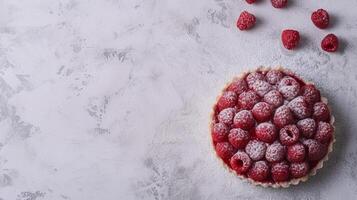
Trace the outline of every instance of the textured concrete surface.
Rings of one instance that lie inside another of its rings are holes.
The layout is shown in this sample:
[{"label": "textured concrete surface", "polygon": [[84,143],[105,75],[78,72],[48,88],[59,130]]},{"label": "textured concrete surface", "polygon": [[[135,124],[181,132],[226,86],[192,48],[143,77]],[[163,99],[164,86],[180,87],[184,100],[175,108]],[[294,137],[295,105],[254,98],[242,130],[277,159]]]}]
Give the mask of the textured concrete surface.
[{"label": "textured concrete surface", "polygon": [[[214,200],[219,199],[340,199],[355,199],[357,195],[357,101],[357,51],[357,29],[356,0],[324,1],[290,0],[289,8],[282,10],[273,9],[268,0],[261,0],[257,5],[248,5],[242,0],[35,0],[29,1],[3,0],[0,4],[0,200],[84,200],[153,199],[157,200],[176,199]],[[272,66],[283,65],[295,71],[306,79],[315,81],[332,104],[337,121],[337,142],[334,151],[324,169],[306,183],[287,189],[266,189],[252,186],[238,179],[223,168],[212,152],[208,129],[210,110],[216,96],[227,81],[240,72],[258,65]],[[301,47],[295,52],[284,52],[280,46],[280,31],[285,28],[297,28],[302,35]],[[332,26],[326,30],[319,30],[311,24],[310,13],[320,7],[327,9],[332,16]],[[235,26],[236,17],[245,9],[253,12],[258,18],[257,26],[249,32],[239,32]],[[321,39],[331,31],[341,38],[342,46],[339,53],[330,54],[322,51],[319,46]]]}]

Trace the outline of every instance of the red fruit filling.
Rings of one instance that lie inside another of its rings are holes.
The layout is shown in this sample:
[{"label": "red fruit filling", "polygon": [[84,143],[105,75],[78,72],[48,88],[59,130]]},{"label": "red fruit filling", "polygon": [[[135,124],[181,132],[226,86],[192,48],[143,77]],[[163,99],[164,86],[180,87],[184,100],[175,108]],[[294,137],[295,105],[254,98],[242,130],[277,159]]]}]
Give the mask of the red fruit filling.
[{"label": "red fruit filling", "polygon": [[281,8],[286,7],[288,1],[286,0],[271,0],[271,3],[274,8]]},{"label": "red fruit filling", "polygon": [[282,95],[276,90],[272,90],[269,92],[265,95],[264,94],[264,98],[263,98],[265,102],[269,104],[275,108],[281,106],[283,104],[284,100]]},{"label": "red fruit filling", "polygon": [[278,127],[281,128],[285,126],[294,122],[294,118],[292,113],[288,107],[284,105],[280,107],[275,111],[275,113],[273,119],[274,124]]},{"label": "red fruit filling", "polygon": [[226,93],[225,91],[219,99],[217,103],[218,108],[221,110],[222,110],[229,107],[234,107],[236,105],[237,97],[236,93],[235,93],[231,91],[227,91]]},{"label": "red fruit filling", "polygon": [[326,122],[330,120],[330,112],[328,107],[325,103],[321,102],[317,102],[313,107],[313,116],[315,120],[320,121],[324,121]]},{"label": "red fruit filling", "polygon": [[284,160],[286,152],[286,148],[281,144],[278,142],[276,142],[268,146],[266,152],[265,157],[267,161],[272,163],[279,162],[283,160]]},{"label": "red fruit filling", "polygon": [[229,142],[236,148],[240,149],[244,148],[249,141],[250,140],[250,136],[249,132],[239,128],[233,128],[235,129],[231,129],[229,134],[228,137]]},{"label": "red fruit filling", "polygon": [[253,108],[254,105],[260,101],[260,99],[258,95],[253,91],[247,91],[242,93],[241,93],[238,98],[238,105],[241,109],[245,109],[249,110]]},{"label": "red fruit filling", "polygon": [[256,0],[247,0],[245,1],[249,4],[252,4],[256,2]]},{"label": "red fruit filling", "polygon": [[281,143],[288,146],[289,145],[291,145],[295,143],[299,140],[299,134],[300,136],[299,130],[296,125],[288,125],[286,126],[280,130],[279,136]]},{"label": "red fruit filling", "polygon": [[289,72],[289,73],[280,70],[250,72],[243,78],[235,78],[223,92],[216,104],[212,121],[211,134],[214,146],[218,156],[232,169],[242,176],[247,177],[259,182],[277,183],[299,178],[307,175],[328,153],[328,148],[333,139],[334,129],[330,122],[331,116],[329,108],[322,100],[319,90],[313,84],[306,84],[303,80]]},{"label": "red fruit filling", "polygon": [[282,33],[281,37],[283,45],[286,49],[291,50],[297,47],[299,43],[300,39],[300,35],[298,31],[294,30],[284,30]]},{"label": "red fruit filling", "polygon": [[306,118],[306,119],[301,120],[297,122],[297,126],[300,131],[300,132],[304,137],[308,138],[312,138],[314,135],[316,131],[316,124],[315,120],[314,120],[310,118]]},{"label": "red fruit filling", "polygon": [[252,110],[252,113],[254,117],[257,121],[263,122],[264,121],[269,121],[267,120],[271,119],[272,113],[273,111],[271,106],[267,103],[263,102],[258,102],[260,103],[255,104]]},{"label": "red fruit filling", "polygon": [[255,130],[255,135],[259,140],[267,143],[271,143],[275,141],[277,137],[277,131],[276,127],[272,124],[268,122],[265,122],[258,125],[257,126]]},{"label": "red fruit filling", "polygon": [[283,162],[273,164],[272,166],[271,173],[272,179],[276,182],[283,182],[288,180],[289,178],[289,164],[288,166],[287,162],[283,161]]},{"label": "red fruit filling", "polygon": [[238,174],[242,174],[248,171],[252,163],[252,162],[249,156],[243,151],[239,151],[235,154],[234,154],[230,160],[230,164],[233,170],[235,170]]},{"label": "red fruit filling", "polygon": [[257,140],[252,140],[250,141],[249,141],[245,148],[245,152],[248,154],[251,159],[256,161],[261,159],[264,158],[267,147],[267,146],[264,142]]},{"label": "red fruit filling", "polygon": [[245,130],[249,130],[250,129],[255,125],[255,121],[251,112],[247,110],[243,110],[239,112],[235,115],[235,116],[233,120],[234,127],[236,128],[240,128]]},{"label": "red fruit filling", "polygon": [[339,41],[336,35],[332,34],[327,34],[329,35],[325,36],[321,42],[321,47],[324,51],[331,52],[336,52],[338,49],[339,45]]},{"label": "red fruit filling", "polygon": [[243,11],[240,15],[237,21],[237,27],[241,30],[246,30],[251,28],[255,25],[256,21],[256,19],[254,15],[246,11]]},{"label": "red fruit filling", "polygon": [[314,11],[311,16],[311,19],[315,26],[321,29],[326,29],[329,24],[329,15],[327,11],[323,9],[317,9],[319,10]]},{"label": "red fruit filling", "polygon": [[263,181],[267,179],[269,175],[269,167],[266,161],[258,161],[254,163],[253,164],[249,171],[248,172],[248,177],[256,181]]},{"label": "red fruit filling", "polygon": [[291,162],[301,162],[305,160],[305,156],[306,152],[305,151],[305,147],[300,143],[296,143],[296,144],[289,146],[288,145],[287,152],[287,160]]}]

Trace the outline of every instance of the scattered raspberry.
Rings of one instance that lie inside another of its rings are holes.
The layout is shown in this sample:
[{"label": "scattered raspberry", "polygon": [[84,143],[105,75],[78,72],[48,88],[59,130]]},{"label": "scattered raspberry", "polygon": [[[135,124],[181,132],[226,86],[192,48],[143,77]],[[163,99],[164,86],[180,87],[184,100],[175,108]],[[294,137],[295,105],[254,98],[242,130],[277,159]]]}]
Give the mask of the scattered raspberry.
[{"label": "scattered raspberry", "polygon": [[279,82],[278,87],[279,92],[283,95],[282,96],[288,100],[291,100],[297,96],[300,91],[300,85],[294,78],[290,77],[286,76],[288,77],[285,77]]},{"label": "scattered raspberry", "polygon": [[273,85],[278,83],[283,77],[284,76],[282,72],[279,70],[271,70],[267,72],[266,77],[267,82]]},{"label": "scattered raspberry", "polygon": [[260,101],[260,99],[258,95],[253,91],[248,91],[240,94],[238,98],[238,104],[240,108],[249,110],[253,108],[254,105]]},{"label": "scattered raspberry", "polygon": [[255,134],[258,139],[264,142],[271,143],[277,138],[277,130],[275,126],[271,123],[267,122],[265,122],[258,125],[255,130]]},{"label": "scattered raspberry", "polygon": [[315,120],[320,121],[324,121],[326,122],[330,120],[330,112],[328,107],[325,103],[321,102],[318,102],[317,104],[316,102],[313,108],[313,116]]},{"label": "scattered raspberry", "polygon": [[265,143],[257,140],[253,140],[249,141],[245,148],[245,151],[249,156],[252,160],[256,161],[261,159],[264,158],[266,151],[267,146],[266,145]]},{"label": "scattered raspberry", "polygon": [[239,174],[244,174],[250,167],[252,163],[252,162],[248,155],[243,151],[239,151],[235,154],[234,154],[230,161],[230,164],[233,170],[234,170]]},{"label": "scattered raspberry", "polygon": [[241,149],[245,147],[248,142],[249,142],[250,138],[249,132],[239,128],[235,128],[230,130],[228,137],[229,142],[236,148]]},{"label": "scattered raspberry", "polygon": [[254,83],[258,80],[263,80],[264,82],[265,78],[264,75],[261,73],[257,72],[253,72],[251,73],[246,76],[246,80],[248,84],[248,87],[252,89]]},{"label": "scattered raspberry", "polygon": [[311,19],[315,26],[321,29],[326,29],[329,24],[329,15],[327,11],[323,9],[318,9],[318,10],[313,12],[311,16]]},{"label": "scattered raspberry", "polygon": [[221,110],[222,110],[226,108],[233,107],[235,106],[237,100],[237,96],[234,92],[230,91],[227,91],[226,93],[225,91],[219,99],[217,105],[220,111]]},{"label": "scattered raspberry", "polygon": [[283,182],[288,180],[289,178],[289,165],[285,162],[279,162],[281,163],[276,163],[272,165],[271,173],[272,177],[275,182]]},{"label": "scattered raspberry", "polygon": [[281,128],[285,126],[294,122],[294,118],[292,113],[288,107],[284,105],[280,107],[276,110],[276,111],[274,115],[273,120],[274,124],[279,128]]},{"label": "scattered raspberry", "polygon": [[281,106],[283,104],[284,100],[282,95],[276,90],[272,90],[265,95],[264,96],[263,100],[271,105],[275,108]]},{"label": "scattered raspberry", "polygon": [[246,11],[243,11],[240,15],[237,22],[237,27],[241,30],[246,30],[251,28],[255,25],[256,21],[256,19],[254,15]]},{"label": "scattered raspberry", "polygon": [[217,117],[219,122],[224,123],[228,125],[231,125],[233,121],[233,118],[235,114],[235,109],[233,108],[227,108],[225,109],[224,109],[219,113]]},{"label": "scattered raspberry", "polygon": [[320,93],[320,91],[313,85],[306,85],[302,87],[302,95],[307,103],[311,105],[315,104],[313,103],[319,102],[321,98]]},{"label": "scattered raspberry", "polygon": [[272,87],[268,82],[260,80],[258,80],[253,83],[252,88],[260,97],[262,97],[271,90],[272,90]]},{"label": "scattered raspberry", "polygon": [[260,103],[255,104],[252,110],[252,113],[254,117],[256,120],[261,122],[270,120],[271,117],[273,112],[272,108],[268,103],[262,102],[258,102]]},{"label": "scattered raspberry", "polygon": [[297,126],[300,131],[300,132],[304,137],[308,138],[312,138],[314,135],[316,131],[316,124],[315,120],[314,120],[310,118],[306,118],[306,119],[301,120],[297,122]]},{"label": "scattered raspberry", "polygon": [[286,7],[288,1],[286,0],[271,0],[272,6],[275,8],[281,8]]},{"label": "scattered raspberry", "polygon": [[283,160],[285,156],[286,152],[286,148],[278,142],[274,142],[274,143],[268,146],[266,152],[265,157],[268,162],[279,162]]},{"label": "scattered raspberry", "polygon": [[248,130],[252,128],[255,124],[255,121],[251,112],[247,110],[243,110],[239,112],[238,112],[235,116],[233,120],[234,127],[239,128],[246,130]]},{"label": "scattered raspberry", "polygon": [[217,123],[213,125],[212,134],[212,138],[214,142],[221,142],[226,141],[229,129],[228,128],[225,124],[221,123]]},{"label": "scattered raspberry", "polygon": [[298,43],[299,45],[300,37],[299,32],[295,30],[290,30],[288,29],[283,31],[281,37],[283,45],[286,49],[291,50],[297,47]]},{"label": "scattered raspberry", "polygon": [[256,0],[247,0],[245,1],[249,4],[252,4],[256,2]]},{"label": "scattered raspberry", "polygon": [[305,147],[300,143],[296,143],[296,144],[289,146],[288,145],[287,152],[287,160],[291,162],[301,162],[305,160],[305,156],[306,152],[305,151]]},{"label": "scattered raspberry", "polygon": [[316,161],[320,160],[326,155],[327,151],[327,147],[324,145],[323,145],[317,141],[313,139],[310,139],[306,140],[302,143],[306,146],[308,158],[311,161]]},{"label": "scattered raspberry", "polygon": [[290,173],[292,177],[296,178],[300,178],[307,175],[309,170],[309,164],[306,162],[302,162],[300,163],[291,163],[290,168]]},{"label": "scattered raspberry", "polygon": [[339,46],[339,42],[337,36],[333,34],[328,34],[328,35],[324,37],[321,43],[321,47],[324,51],[331,52],[335,52],[337,51]]},{"label": "scattered raspberry", "polygon": [[254,163],[253,164],[249,171],[248,172],[248,177],[256,181],[263,181],[268,178],[269,174],[269,167],[266,161],[258,161]]},{"label": "scattered raspberry", "polygon": [[315,139],[321,143],[324,144],[328,143],[331,139],[334,131],[334,128],[328,123],[324,122],[320,122],[319,121],[318,126],[315,136]]},{"label": "scattered raspberry", "polygon": [[236,93],[238,95],[242,93],[248,89],[248,86],[245,80],[243,79],[239,79],[235,80],[228,86],[227,91],[232,91]]},{"label": "scattered raspberry", "polygon": [[222,143],[217,143],[215,147],[216,152],[219,157],[220,157],[225,161],[227,161],[235,154],[236,150],[230,143],[226,142],[220,142]]},{"label": "scattered raspberry", "polygon": [[296,125],[288,125],[281,129],[279,134],[281,143],[285,145],[290,145],[294,144],[298,141],[300,133],[299,134],[299,130]]},{"label": "scattered raspberry", "polygon": [[308,104],[304,99],[302,96],[299,96],[295,98],[288,103],[288,106],[296,118],[301,119],[303,119],[311,116],[312,112],[312,110],[310,106]]}]

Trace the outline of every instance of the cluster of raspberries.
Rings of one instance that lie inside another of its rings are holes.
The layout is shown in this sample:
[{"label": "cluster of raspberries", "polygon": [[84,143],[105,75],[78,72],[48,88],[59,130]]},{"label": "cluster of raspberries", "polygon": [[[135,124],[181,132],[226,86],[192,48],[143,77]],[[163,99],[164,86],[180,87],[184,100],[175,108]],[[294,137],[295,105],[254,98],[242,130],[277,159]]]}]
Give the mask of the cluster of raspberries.
[{"label": "cluster of raspberries", "polygon": [[[287,49],[291,50],[297,47],[299,43],[300,39],[300,35],[298,31],[290,29],[282,30],[281,38],[283,46]],[[323,9],[318,9],[311,14],[311,19],[314,25],[320,29],[324,29],[328,27],[330,19],[329,20],[329,15],[327,11]],[[247,30],[252,28],[255,24],[256,18],[253,14],[246,11],[243,11],[240,15],[237,22],[237,27],[241,30]],[[324,51],[331,52],[335,52],[338,50],[339,42],[337,36],[331,33],[326,35],[321,42],[321,47]],[[283,8],[287,6],[288,0],[270,0],[273,7],[278,9]],[[252,4],[256,2],[256,0],[246,0],[247,4]]]}]

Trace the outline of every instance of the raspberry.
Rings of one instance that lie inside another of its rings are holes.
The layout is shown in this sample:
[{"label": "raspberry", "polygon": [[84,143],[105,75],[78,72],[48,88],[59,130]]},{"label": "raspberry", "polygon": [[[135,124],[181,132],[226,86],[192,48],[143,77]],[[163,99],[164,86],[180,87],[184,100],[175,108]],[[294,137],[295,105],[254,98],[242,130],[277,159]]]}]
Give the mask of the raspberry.
[{"label": "raspberry", "polygon": [[276,127],[272,124],[268,122],[265,122],[258,125],[255,130],[255,134],[258,139],[264,142],[271,143],[276,140],[277,135],[277,131]]},{"label": "raspberry", "polygon": [[247,0],[245,1],[249,4],[252,4],[256,2],[256,0]]},{"label": "raspberry", "polygon": [[295,126],[297,125],[288,125],[281,129],[279,134],[281,143],[285,145],[290,145],[294,144],[298,141],[299,137],[299,129]]},{"label": "raspberry", "polygon": [[223,159],[225,161],[227,161],[235,154],[236,150],[230,143],[226,142],[216,143],[215,149],[217,153],[217,155]]},{"label": "raspberry", "polygon": [[297,126],[300,131],[300,132],[304,137],[308,138],[312,138],[314,135],[316,131],[316,124],[315,120],[314,120],[310,118],[306,118],[306,119],[301,120],[297,122]]},{"label": "raspberry", "polygon": [[238,104],[240,108],[249,110],[253,108],[254,105],[260,101],[260,99],[258,95],[253,91],[248,91],[240,94],[238,98]]},{"label": "raspberry", "polygon": [[328,34],[328,35],[324,37],[321,43],[321,48],[326,51],[329,52],[336,52],[339,46],[339,42],[337,36],[333,34]]},{"label": "raspberry", "polygon": [[257,72],[253,72],[251,73],[246,76],[246,80],[248,85],[248,87],[252,89],[254,83],[258,80],[263,80],[264,82],[265,78],[264,75],[261,73]]},{"label": "raspberry", "polygon": [[249,171],[248,172],[248,177],[256,181],[263,181],[267,179],[269,175],[269,167],[266,161],[258,161],[254,163],[253,164]]},{"label": "raspberry", "polygon": [[283,45],[286,49],[291,50],[295,48],[296,48],[299,43],[300,39],[300,36],[298,31],[294,30],[286,29],[288,30],[283,30],[281,37]]},{"label": "raspberry", "polygon": [[315,104],[313,108],[313,116],[315,120],[320,121],[324,121],[326,122],[330,120],[330,112],[328,107],[325,103],[321,102],[319,102]]},{"label": "raspberry", "polygon": [[327,151],[327,149],[325,145],[323,145],[317,141],[313,139],[310,139],[303,141],[303,143],[306,146],[308,158],[311,161],[316,161],[320,160],[326,155]]},{"label": "raspberry", "polygon": [[320,91],[313,85],[306,85],[302,87],[302,95],[307,103],[311,105],[315,104],[313,103],[319,102],[321,98],[320,93]]},{"label": "raspberry", "polygon": [[227,108],[225,109],[224,109],[219,113],[217,117],[219,122],[224,123],[228,125],[231,125],[233,121],[233,118],[235,114],[235,109],[233,108]]},{"label": "raspberry", "polygon": [[237,27],[241,30],[246,30],[251,28],[255,25],[256,21],[256,19],[254,15],[246,11],[243,11],[240,15],[237,22]]},{"label": "raspberry", "polygon": [[255,119],[258,121],[263,122],[261,121],[266,121],[270,120],[273,111],[271,106],[267,103],[263,102],[258,102],[260,103],[255,104],[252,110],[252,113]]},{"label": "raspberry", "polygon": [[228,133],[229,129],[228,128],[225,124],[221,123],[217,123],[213,125],[212,132],[212,138],[214,142],[221,142],[226,141],[226,140]]},{"label": "raspberry", "polygon": [[286,76],[288,77],[285,77],[279,82],[278,87],[279,92],[283,95],[282,96],[288,100],[291,100],[297,96],[300,91],[300,85],[294,78],[290,77]]},{"label": "raspberry", "polygon": [[250,167],[252,163],[252,162],[248,155],[243,151],[238,151],[237,153],[233,155],[230,161],[230,164],[233,170],[234,170],[239,174],[244,174]]},{"label": "raspberry", "polygon": [[238,95],[242,93],[248,89],[248,86],[245,80],[243,79],[239,79],[235,80],[228,86],[227,91],[232,91],[236,93]]},{"label": "raspberry", "polygon": [[252,160],[256,161],[261,159],[264,158],[266,152],[266,148],[267,148],[265,143],[257,140],[253,140],[249,141],[245,148],[245,151],[249,156]]},{"label": "raspberry", "polygon": [[250,129],[255,125],[255,121],[251,112],[247,110],[242,110],[236,114],[233,120],[234,126],[236,128],[240,128],[245,130],[249,130]]},{"label": "raspberry", "polygon": [[287,160],[291,162],[300,162],[304,161],[306,152],[305,151],[305,147],[300,143],[296,143],[296,144],[289,146],[288,145],[287,152]]},{"label": "raspberry", "polygon": [[271,90],[272,90],[272,87],[268,82],[260,80],[258,80],[253,83],[252,88],[258,95],[262,97]]},{"label": "raspberry", "polygon": [[292,177],[296,178],[300,178],[306,175],[307,175],[307,174],[309,170],[309,164],[306,162],[302,162],[300,163],[291,163],[290,168],[290,173]]},{"label": "raspberry", "polygon": [[236,148],[241,149],[245,147],[248,142],[249,142],[250,138],[249,132],[239,128],[234,128],[236,129],[231,129],[229,133],[228,138],[229,142]]},{"label": "raspberry", "polygon": [[231,91],[227,91],[226,93],[225,91],[219,99],[217,105],[220,111],[221,110],[222,110],[229,107],[234,107],[236,103],[237,99],[237,95],[233,92]]},{"label": "raspberry", "polygon": [[288,107],[284,105],[280,107],[276,110],[276,111],[274,115],[273,120],[274,124],[279,128],[281,128],[285,126],[294,122],[294,118],[292,113]]},{"label": "raspberry", "polygon": [[287,181],[289,178],[289,165],[285,162],[279,162],[281,163],[276,163],[272,165],[271,174],[272,177],[275,182],[280,182]]},{"label": "raspberry", "polygon": [[311,16],[311,19],[315,26],[321,29],[326,29],[329,24],[329,15],[327,11],[323,9],[317,9],[319,10],[314,11]]},{"label": "raspberry", "polygon": [[286,0],[271,0],[271,3],[274,8],[281,8],[286,7],[288,1]]},{"label": "raspberry", "polygon": [[277,90],[273,90],[269,92],[265,95],[264,96],[263,100],[271,105],[275,108],[281,106],[283,103],[284,102],[283,97]]},{"label": "raspberry", "polygon": [[334,130],[334,128],[328,123],[324,122],[320,122],[319,121],[318,126],[315,136],[315,139],[321,143],[324,144],[328,143],[332,137]]},{"label": "raspberry", "polygon": [[295,117],[299,119],[303,119],[311,116],[312,112],[312,111],[308,104],[304,99],[302,96],[299,96],[295,98],[288,103],[288,106],[292,112],[295,116]]},{"label": "raspberry", "polygon": [[286,151],[285,147],[278,142],[276,142],[268,146],[266,152],[265,157],[268,162],[279,162],[283,160],[285,156],[286,152]]},{"label": "raspberry", "polygon": [[271,71],[267,72],[266,77],[267,82],[274,85],[275,84],[277,84],[283,77],[284,76],[282,72],[278,70],[269,70]]}]

